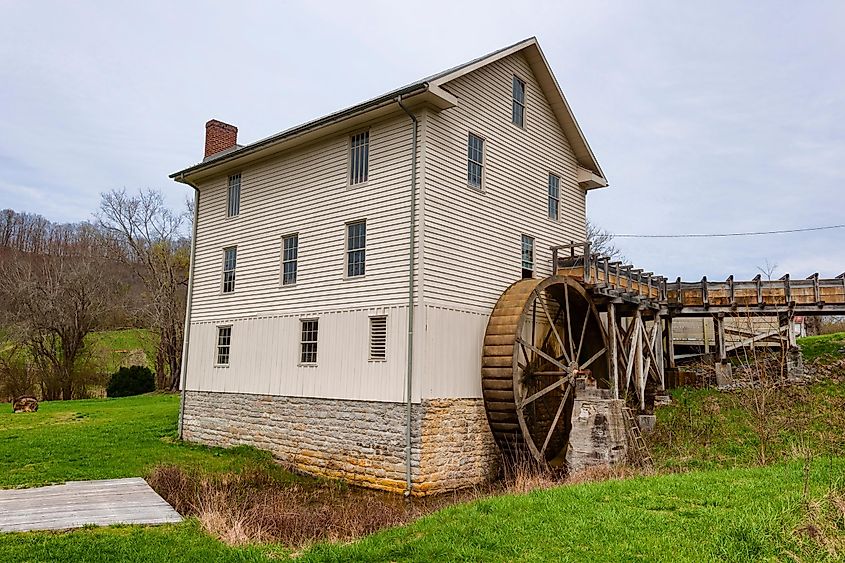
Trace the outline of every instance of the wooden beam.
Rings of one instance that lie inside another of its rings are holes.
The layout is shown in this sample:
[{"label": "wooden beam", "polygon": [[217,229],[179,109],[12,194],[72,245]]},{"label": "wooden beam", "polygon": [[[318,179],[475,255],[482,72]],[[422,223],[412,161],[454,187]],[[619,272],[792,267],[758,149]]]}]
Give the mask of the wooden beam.
[{"label": "wooden beam", "polygon": [[609,368],[614,399],[619,399],[619,386],[617,334],[616,315],[616,309],[615,304],[611,302],[608,305],[607,315],[608,337],[610,352],[608,355],[609,359]]},{"label": "wooden beam", "polygon": [[672,317],[666,317],[665,321],[666,323],[666,350],[668,363],[670,369],[676,369],[676,360],[674,342],[673,321]]}]

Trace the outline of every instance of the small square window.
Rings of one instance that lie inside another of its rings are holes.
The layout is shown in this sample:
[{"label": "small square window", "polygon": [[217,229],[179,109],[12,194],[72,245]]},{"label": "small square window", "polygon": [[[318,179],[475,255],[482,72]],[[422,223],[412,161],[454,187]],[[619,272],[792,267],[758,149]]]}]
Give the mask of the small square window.
[{"label": "small square window", "polygon": [[317,360],[318,328],[318,319],[310,319],[308,320],[301,320],[300,362],[303,364],[315,364]]},{"label": "small square window", "polygon": [[522,261],[522,278],[532,278],[534,273],[534,238],[527,235],[522,235],[521,249]]},{"label": "small square window", "polygon": [[470,186],[479,188],[482,186],[483,174],[484,139],[474,134],[470,133],[468,137],[468,148],[467,181]]},{"label": "small square window", "polygon": [[369,359],[372,361],[381,361],[386,359],[387,317],[385,316],[370,317],[370,344]]},{"label": "small square window", "polygon": [[282,285],[292,285],[296,283],[297,277],[298,245],[298,234],[283,237],[282,264]]},{"label": "small square window", "polygon": [[346,266],[346,273],[347,277],[355,277],[365,275],[366,250],[366,221],[359,221],[347,224]]},{"label": "small square window", "polygon": [[363,183],[368,180],[369,135],[369,130],[352,136],[350,142],[350,160],[349,183],[352,185]]},{"label": "small square window", "polygon": [[217,336],[216,359],[215,364],[219,366],[228,366],[230,358],[231,335],[232,327],[230,326],[217,326]]},{"label": "small square window", "polygon": [[227,217],[233,217],[239,215],[241,183],[241,173],[230,176],[228,180],[227,201]]},{"label": "small square window", "polygon": [[223,293],[230,293],[234,291],[235,287],[235,276],[237,252],[237,247],[232,247],[224,249],[222,289]]},{"label": "small square window", "polygon": [[514,75],[512,82],[512,122],[520,127],[524,127],[525,99],[525,82]]},{"label": "small square window", "polygon": [[548,184],[548,217],[558,221],[560,215],[560,178],[554,174],[550,174]]}]

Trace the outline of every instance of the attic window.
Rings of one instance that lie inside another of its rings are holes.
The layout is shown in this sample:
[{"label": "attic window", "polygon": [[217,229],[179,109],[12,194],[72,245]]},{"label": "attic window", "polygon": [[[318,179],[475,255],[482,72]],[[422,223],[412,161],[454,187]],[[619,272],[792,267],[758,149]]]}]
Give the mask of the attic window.
[{"label": "attic window", "polygon": [[468,174],[467,179],[470,186],[477,188],[482,188],[483,172],[484,139],[474,134],[470,133],[468,139]]},{"label": "attic window", "polygon": [[349,181],[350,185],[360,184],[366,182],[368,178],[369,135],[369,130],[352,136],[350,142],[350,164]]},{"label": "attic window", "polygon": [[386,326],[387,316],[370,317],[370,346],[369,359],[372,361],[382,361],[386,359]]},{"label": "attic window", "polygon": [[228,177],[227,204],[227,217],[234,217],[239,215],[241,183],[241,174],[238,173]]},{"label": "attic window", "polygon": [[512,103],[512,122],[520,127],[524,127],[525,99],[525,82],[516,76],[514,74],[512,81],[512,94],[513,98]]}]

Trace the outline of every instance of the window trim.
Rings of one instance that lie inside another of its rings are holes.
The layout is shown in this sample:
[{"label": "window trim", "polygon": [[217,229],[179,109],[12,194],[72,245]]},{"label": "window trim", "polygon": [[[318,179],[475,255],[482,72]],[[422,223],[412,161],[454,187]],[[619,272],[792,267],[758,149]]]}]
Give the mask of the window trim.
[{"label": "window trim", "polygon": [[[371,129],[367,128],[351,132],[347,137],[346,167],[347,173],[347,188],[350,189],[368,185],[370,174],[369,163],[369,159],[371,147]],[[352,164],[352,154],[354,138],[365,133],[367,134],[366,169],[366,180],[353,183]]]},{"label": "window trim", "polygon": [[[216,325],[216,332],[213,367],[218,368],[228,368],[231,364],[231,356],[233,325],[229,324],[222,325]],[[220,330],[229,328],[229,342],[227,345],[227,363],[219,363],[220,355]]]},{"label": "window trim", "polygon": [[[280,287],[295,287],[297,284],[299,271],[298,267],[299,251],[299,232],[293,232],[281,236],[280,255],[280,274],[279,283]],[[294,269],[294,279],[293,283],[285,283],[285,265],[286,261],[285,256],[285,241],[292,238],[296,238],[296,257],[291,261],[295,264]]]},{"label": "window trim", "polygon": [[[240,216],[240,211],[242,188],[243,179],[242,172],[237,172],[230,174],[227,178],[226,201],[226,219],[234,219]],[[237,202],[237,212],[233,214],[230,214],[231,205],[232,179],[237,176],[238,177]]]},{"label": "window trim", "polygon": [[[387,324],[388,314],[375,314],[368,317],[368,361],[373,362],[382,363],[387,361],[388,353],[388,328]],[[373,321],[380,320],[384,322],[384,332],[383,357],[374,357],[373,352]]]},{"label": "window trim", "polygon": [[[561,193],[562,175],[550,171],[548,176],[547,185],[547,218],[556,222],[561,222]],[[549,204],[553,198],[552,197],[550,192],[551,184],[551,178],[553,177],[557,178],[557,217],[551,217],[548,212]]]},{"label": "window trim", "polygon": [[[303,317],[299,319],[299,336],[298,357],[298,361],[297,365],[303,367],[314,367],[318,365],[319,355],[318,356],[319,346],[319,317]],[[304,325],[307,322],[316,322],[315,340],[311,341],[306,341],[303,339]],[[303,345],[312,343],[315,345],[314,352],[314,362],[303,361],[303,356],[304,352]]]},{"label": "window trim", "polygon": [[[527,102],[527,82],[521,78],[516,74],[512,74],[512,99],[511,110],[512,108],[511,124],[521,129],[525,130]],[[523,97],[523,101],[519,102],[514,95],[513,88],[515,81],[519,81],[522,85]],[[522,124],[519,124],[514,121],[513,110],[515,104],[519,104],[522,109]]]},{"label": "window trim", "polygon": [[[236,272],[237,268],[237,263],[238,245],[231,245],[222,248],[222,263],[220,283],[220,294],[223,295],[234,294],[237,286],[236,282],[237,278]],[[232,288],[230,291],[226,291],[225,286],[226,282],[225,278],[227,270],[226,269],[226,254],[228,250],[235,250],[235,267],[231,270],[233,273]]]},{"label": "window trim", "polygon": [[[536,237],[523,233],[522,232],[520,242],[520,259],[521,271],[523,272],[522,279],[533,279],[537,273],[536,264],[537,266],[536,245]],[[531,247],[531,268],[525,268],[524,253],[524,247],[526,238],[531,241],[530,249]],[[529,270],[531,274],[530,278],[525,277],[524,273]]]},{"label": "window trim", "polygon": [[[487,138],[473,130],[468,130],[467,137],[465,168],[464,172],[466,183],[469,188],[482,193],[485,193],[486,177],[486,162]],[[468,154],[470,141],[473,136],[481,140],[482,141],[481,154],[481,162],[475,164],[480,164],[481,172],[480,184],[476,185],[472,184],[469,179],[469,169],[470,159]]]},{"label": "window trim", "polygon": [[[367,248],[369,240],[367,225],[368,227],[368,222],[366,218],[350,220],[344,224],[344,232],[343,230],[344,242],[343,269],[343,278],[346,280],[353,280],[366,278],[367,272]],[[364,245],[361,249],[350,250],[349,245],[349,227],[363,222],[365,238]],[[349,275],[349,258],[350,252],[358,251],[363,249],[364,255],[364,273],[357,275]]]}]

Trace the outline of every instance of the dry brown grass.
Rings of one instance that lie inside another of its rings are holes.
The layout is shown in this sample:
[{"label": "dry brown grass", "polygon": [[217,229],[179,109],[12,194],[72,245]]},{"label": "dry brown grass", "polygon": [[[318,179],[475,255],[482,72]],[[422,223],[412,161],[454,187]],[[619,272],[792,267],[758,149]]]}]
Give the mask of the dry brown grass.
[{"label": "dry brown grass", "polygon": [[146,479],[150,485],[182,515],[196,517],[207,531],[231,545],[272,542],[296,548],[303,547],[318,541],[350,541],[385,528],[402,525],[447,506],[501,494],[517,494],[564,485],[628,478],[640,474],[639,470],[626,467],[594,467],[568,477],[562,470],[551,469],[529,461],[513,464],[500,481],[477,487],[429,497],[406,499],[399,495],[363,489],[330,481],[303,480],[299,482],[280,481],[269,472],[259,468],[245,470],[240,473],[208,474],[187,472],[178,466],[157,466]]},{"label": "dry brown grass", "polygon": [[206,530],[228,543],[235,545],[256,542],[280,542],[293,547],[305,546],[318,540],[345,541],[360,537],[388,527],[404,524],[447,505],[476,498],[478,491],[463,491],[452,494],[407,500],[398,495],[365,490],[332,482],[280,482],[267,472],[259,469],[216,475],[189,473],[176,466],[158,466],[147,479],[151,486],[181,514],[197,517]]}]

